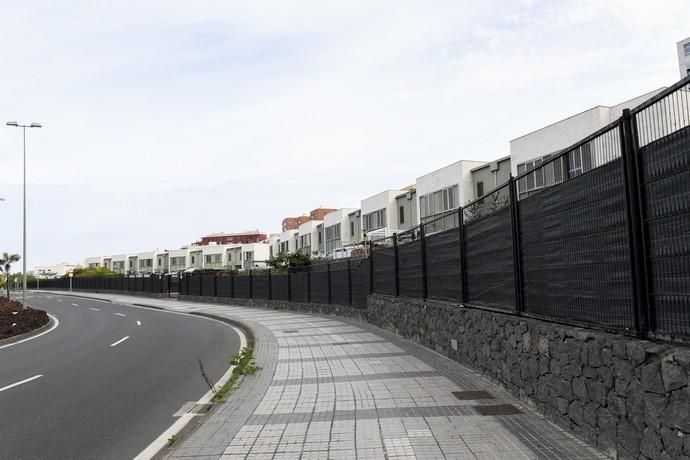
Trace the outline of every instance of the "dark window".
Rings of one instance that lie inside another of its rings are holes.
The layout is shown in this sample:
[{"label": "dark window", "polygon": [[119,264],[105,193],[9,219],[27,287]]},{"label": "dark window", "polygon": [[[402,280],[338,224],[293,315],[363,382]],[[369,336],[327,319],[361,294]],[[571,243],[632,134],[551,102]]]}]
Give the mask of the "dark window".
[{"label": "dark window", "polygon": [[484,195],[484,186],[483,182],[478,182],[476,186],[477,188],[477,197],[480,197]]},{"label": "dark window", "polygon": [[191,256],[191,263],[194,264],[195,262],[195,257],[193,256]]},{"label": "dark window", "polygon": [[354,227],[354,222],[350,222],[350,228],[351,234],[351,238],[354,238],[355,234]]},{"label": "dark window", "polygon": [[399,211],[399,222],[400,224],[404,224],[405,219],[404,218],[404,206],[400,206]]}]

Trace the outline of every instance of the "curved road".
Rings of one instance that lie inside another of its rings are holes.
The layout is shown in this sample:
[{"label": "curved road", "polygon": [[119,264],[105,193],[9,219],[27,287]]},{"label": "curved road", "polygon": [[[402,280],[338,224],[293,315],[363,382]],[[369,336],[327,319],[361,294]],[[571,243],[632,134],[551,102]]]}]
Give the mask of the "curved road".
[{"label": "curved road", "polygon": [[70,458],[133,458],[177,420],[173,416],[185,403],[197,400],[209,390],[198,367],[200,358],[211,382],[216,382],[228,369],[228,359],[240,348],[240,338],[229,325],[203,318],[121,305],[69,296],[34,294],[28,300],[29,305],[45,310],[59,319],[59,326],[50,333],[29,341],[0,349],[0,459]]}]

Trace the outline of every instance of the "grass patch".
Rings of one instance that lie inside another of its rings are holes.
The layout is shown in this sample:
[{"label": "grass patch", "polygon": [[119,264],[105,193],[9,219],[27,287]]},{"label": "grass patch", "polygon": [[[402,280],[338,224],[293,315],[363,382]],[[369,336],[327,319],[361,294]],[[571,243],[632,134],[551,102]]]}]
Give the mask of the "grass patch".
[{"label": "grass patch", "polygon": [[241,351],[230,358],[229,363],[235,367],[232,372],[230,379],[219,389],[215,391],[212,400],[213,403],[221,403],[226,401],[228,396],[237,388],[239,381],[243,376],[256,374],[255,373],[262,368],[256,365],[253,355],[253,351],[252,347],[244,347]]},{"label": "grass patch", "polygon": [[174,434],[169,438],[168,439],[168,445],[169,447],[175,444],[177,440],[177,436],[178,435]]}]

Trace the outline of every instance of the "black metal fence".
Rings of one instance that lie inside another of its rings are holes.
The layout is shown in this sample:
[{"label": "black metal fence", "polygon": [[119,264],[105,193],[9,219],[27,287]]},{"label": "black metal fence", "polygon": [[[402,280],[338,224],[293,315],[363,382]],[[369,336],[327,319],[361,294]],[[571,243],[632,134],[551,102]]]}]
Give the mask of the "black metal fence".
[{"label": "black metal fence", "polygon": [[69,278],[48,279],[35,281],[29,284],[29,288],[53,289],[85,291],[110,291],[140,293],[146,293],[171,297],[177,294],[180,283],[180,277],[161,274],[154,274],[149,276],[88,277],[75,277],[70,280]]},{"label": "black metal fence", "polygon": [[[364,308],[369,293],[443,300],[481,308],[635,335],[687,341],[690,337],[690,119],[689,76],[633,110],[625,110],[621,118],[570,147],[544,159],[534,167],[465,206],[438,216],[411,230],[369,243],[369,258],[315,265],[278,274],[267,271],[245,275],[189,274],[179,280],[179,294],[351,305]],[[149,289],[144,281],[134,289]]]}]

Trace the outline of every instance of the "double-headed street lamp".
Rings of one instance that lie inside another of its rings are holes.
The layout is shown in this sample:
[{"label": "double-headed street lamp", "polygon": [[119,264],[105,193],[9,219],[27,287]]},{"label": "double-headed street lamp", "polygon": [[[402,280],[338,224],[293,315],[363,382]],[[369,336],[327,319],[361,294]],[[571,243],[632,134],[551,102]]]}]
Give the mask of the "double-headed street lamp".
[{"label": "double-headed street lamp", "polygon": [[22,302],[23,306],[26,307],[26,292],[27,286],[26,263],[26,128],[42,128],[41,124],[34,122],[28,125],[19,124],[17,121],[11,121],[6,123],[7,126],[22,128],[23,132],[23,252],[22,256],[23,268],[23,279]]}]

